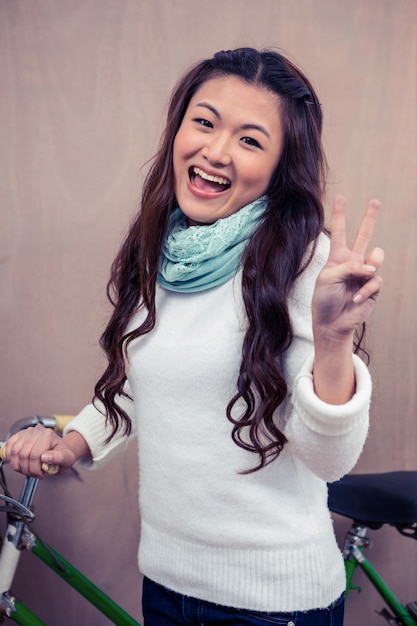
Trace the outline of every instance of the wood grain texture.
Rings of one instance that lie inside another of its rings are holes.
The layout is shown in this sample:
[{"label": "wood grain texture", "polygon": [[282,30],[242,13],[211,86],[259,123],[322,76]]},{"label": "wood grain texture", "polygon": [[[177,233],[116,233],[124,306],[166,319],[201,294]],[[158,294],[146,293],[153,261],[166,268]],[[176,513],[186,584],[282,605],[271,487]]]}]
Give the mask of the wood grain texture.
[{"label": "wood grain texture", "polygon": [[[384,292],[368,327],[374,389],[371,431],[356,471],[381,471],[416,468],[417,446],[416,358],[417,232],[417,37],[417,4],[411,0],[212,0],[206,8],[188,0],[41,0],[1,0],[0,5],[0,203],[0,273],[1,423],[4,433],[12,421],[30,413],[75,412],[91,399],[93,385],[104,363],[97,342],[109,313],[104,294],[110,263],[136,209],[144,165],[156,149],[169,91],[189,64],[220,49],[244,45],[280,47],[308,73],[320,96],[325,118],[324,138],[330,167],[329,202],[339,191],[348,197],[350,237],[370,196],[380,198],[384,209],[373,240],[386,251]],[[125,459],[100,473],[83,475],[83,482],[67,477],[45,480],[40,491],[37,530],[138,617],[141,579],[137,571],[136,457],[132,448]],[[65,625],[104,626],[109,622],[100,616],[26,558],[16,583],[16,590],[51,626],[62,626],[62,605],[65,609]],[[378,566],[387,559],[387,578],[403,601],[414,600],[417,571],[416,546],[389,528],[378,531],[372,557]],[[377,626],[382,619],[373,612],[382,606],[364,583],[365,593],[350,599],[346,626]],[[336,519],[337,536],[342,535],[347,523]]]}]

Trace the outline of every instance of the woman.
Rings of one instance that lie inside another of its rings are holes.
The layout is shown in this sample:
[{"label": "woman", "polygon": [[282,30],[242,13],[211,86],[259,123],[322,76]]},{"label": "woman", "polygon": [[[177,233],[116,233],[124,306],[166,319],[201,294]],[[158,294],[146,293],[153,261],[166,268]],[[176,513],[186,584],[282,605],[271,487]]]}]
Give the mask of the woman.
[{"label": "woman", "polygon": [[146,626],[177,624],[280,624],[313,625],[343,624],[344,569],[327,506],[326,484],[351,470],[361,451],[367,433],[371,383],[366,366],[355,354],[355,335],[371,312],[382,283],[377,271],[383,260],[382,249],[366,252],[380,203],[370,201],[351,250],[345,242],[345,200],[339,196],[334,202],[330,240],[324,232],[322,202],[325,184],[325,161],[321,142],[322,110],[308,79],[282,55],[248,48],[218,53],[193,67],[180,81],[173,94],[161,146],[144,185],[141,208],[112,267],[109,294],[115,309],[101,341],[109,363],[95,390],[95,400],[72,421],[62,440],[40,426],[9,439],[6,456],[16,470],[40,477],[42,461],[68,467],[76,462],[96,468],[122,451],[132,431],[138,435],[142,529],[138,564],[144,576],[143,611]]}]

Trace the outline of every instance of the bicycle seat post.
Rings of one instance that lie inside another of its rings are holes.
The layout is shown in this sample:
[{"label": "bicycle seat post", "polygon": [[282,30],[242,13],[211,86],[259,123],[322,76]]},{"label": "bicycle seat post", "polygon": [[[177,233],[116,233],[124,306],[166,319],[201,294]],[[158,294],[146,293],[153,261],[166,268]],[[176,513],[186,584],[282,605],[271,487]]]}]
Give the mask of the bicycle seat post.
[{"label": "bicycle seat post", "polygon": [[358,553],[358,549],[363,547],[366,548],[371,545],[371,541],[366,535],[368,529],[366,526],[353,522],[352,526],[347,533],[346,536],[343,554],[345,559],[351,555],[357,557]]}]

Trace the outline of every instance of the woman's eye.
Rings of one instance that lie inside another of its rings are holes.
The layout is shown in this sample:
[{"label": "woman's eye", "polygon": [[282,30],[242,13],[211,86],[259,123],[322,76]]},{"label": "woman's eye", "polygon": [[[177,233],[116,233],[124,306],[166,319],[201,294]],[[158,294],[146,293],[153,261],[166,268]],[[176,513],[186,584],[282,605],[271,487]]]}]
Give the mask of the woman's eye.
[{"label": "woman's eye", "polygon": [[208,128],[212,128],[213,126],[211,122],[203,118],[196,118],[194,121],[203,126]]},{"label": "woman's eye", "polygon": [[242,141],[248,145],[261,148],[261,146],[259,142],[253,138],[249,137],[244,137],[243,136]]}]

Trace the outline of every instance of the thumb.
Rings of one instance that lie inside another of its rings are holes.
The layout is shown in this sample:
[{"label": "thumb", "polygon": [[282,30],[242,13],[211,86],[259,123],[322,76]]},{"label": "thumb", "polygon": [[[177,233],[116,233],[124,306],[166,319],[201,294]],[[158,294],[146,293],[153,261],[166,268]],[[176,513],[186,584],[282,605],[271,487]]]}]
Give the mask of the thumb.
[{"label": "thumb", "polygon": [[55,456],[53,452],[51,451],[47,451],[41,455],[41,461],[45,463],[53,463],[58,461],[53,457]]},{"label": "thumb", "polygon": [[72,457],[69,453],[70,451],[64,448],[58,448],[58,447],[51,450],[42,453],[41,458],[42,463],[49,464],[59,465],[65,467],[72,464],[74,461]]},{"label": "thumb", "polygon": [[366,263],[374,266],[378,269],[382,264],[384,260],[384,252],[382,248],[376,247],[371,252],[368,256],[366,260]]},{"label": "thumb", "polygon": [[46,474],[53,475],[58,474],[63,464],[58,462],[54,458],[55,454],[48,452],[42,454],[40,458],[42,463],[41,468],[43,473]]}]

